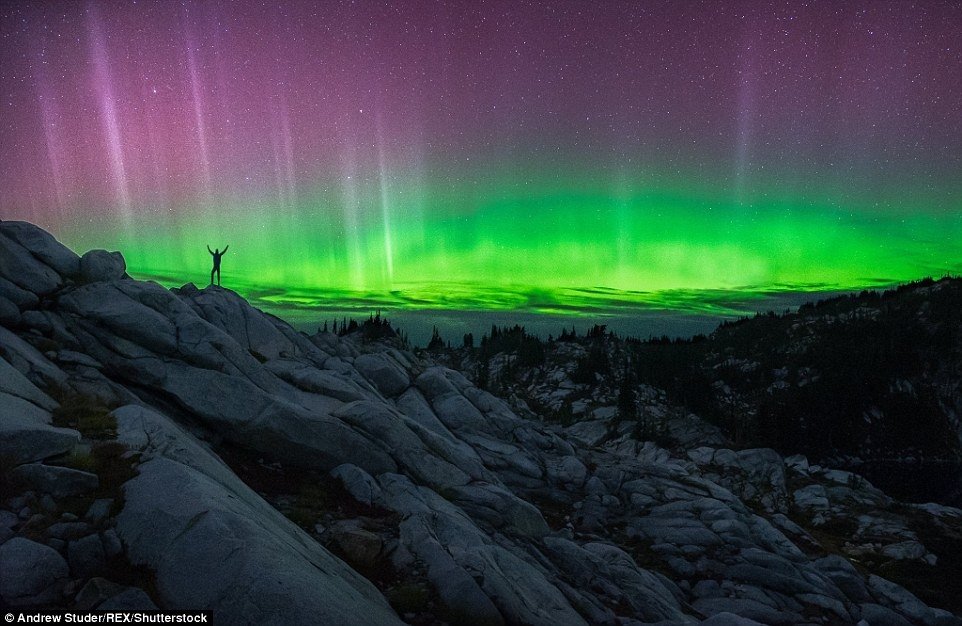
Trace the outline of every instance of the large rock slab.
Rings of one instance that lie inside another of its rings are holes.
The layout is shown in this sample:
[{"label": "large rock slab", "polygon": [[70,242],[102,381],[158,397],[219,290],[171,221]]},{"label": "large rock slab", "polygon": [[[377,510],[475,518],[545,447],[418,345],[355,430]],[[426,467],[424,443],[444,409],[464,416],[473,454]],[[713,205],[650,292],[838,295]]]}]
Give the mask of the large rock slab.
[{"label": "large rock slab", "polygon": [[275,359],[264,364],[266,368],[281,379],[304,391],[323,395],[345,402],[351,402],[359,400],[374,399],[376,394],[362,387],[347,374],[331,370],[321,369],[304,362],[286,359]]},{"label": "large rock slab", "polygon": [[66,381],[67,375],[34,347],[6,328],[0,326],[0,349],[4,354],[4,359],[8,362],[34,384],[47,385],[55,384],[60,385]]},{"label": "large rock slab", "polygon": [[610,603],[630,606],[631,614],[648,622],[671,620],[683,623],[689,619],[682,611],[679,603],[670,590],[654,575],[638,566],[630,556],[622,550],[612,545],[597,543],[591,543],[581,546],[569,540],[557,537],[547,537],[545,541],[547,552],[579,589],[594,586],[603,590]]},{"label": "large rock slab", "polygon": [[700,611],[708,615],[719,613],[729,613],[774,626],[793,626],[802,622],[802,616],[796,613],[780,611],[757,600],[746,598],[704,598],[693,601],[693,606]]},{"label": "large rock slab", "polygon": [[787,511],[788,501],[784,463],[781,457],[773,450],[765,448],[750,449],[738,451],[700,447],[688,452],[688,457],[700,466],[705,476],[730,490],[746,501],[758,502],[767,512]]},{"label": "large rock slab", "polygon": [[[403,416],[382,403],[359,401],[344,406],[336,411],[333,415],[363,433],[394,459],[398,466],[420,481],[439,488],[467,484],[473,477],[467,473],[473,470],[478,477],[483,471],[477,459],[461,454],[460,450],[425,429],[418,429]],[[371,470],[371,474],[380,473]],[[355,463],[363,467],[363,463]]]},{"label": "large rock slab", "polygon": [[54,410],[59,404],[39,389],[18,370],[5,360],[0,357],[0,393],[5,393],[20,398],[48,411]]},{"label": "large rock slab", "polygon": [[395,556],[395,562],[404,561],[404,554],[426,563],[429,579],[450,609],[459,615],[475,616],[476,623],[497,624],[502,615],[504,622],[540,625],[568,624],[575,626],[586,623],[557,587],[550,582],[543,570],[490,539],[464,512],[429,489],[416,486],[404,476],[386,474],[379,477],[382,491],[381,505],[400,513],[405,518],[399,525],[401,550]]},{"label": "large rock slab", "polygon": [[205,424],[234,442],[276,458],[327,470],[349,460],[374,474],[397,469],[389,454],[370,439],[321,409],[341,404],[323,396],[302,399],[294,389],[274,376],[246,349],[220,329],[205,320],[179,298],[158,285],[133,281],[87,284],[61,297],[61,304],[78,333],[85,333],[95,338],[81,347],[103,364],[106,375],[157,391]]},{"label": "large rock slab", "polygon": [[199,316],[231,337],[258,359],[267,361],[284,357],[311,356],[319,363],[327,357],[304,336],[279,319],[253,307],[243,298],[233,291],[212,285],[201,290],[192,284],[186,284],[182,288],[171,291],[191,307]]},{"label": "large rock slab", "polygon": [[99,477],[95,474],[66,467],[54,466],[37,463],[31,463],[17,466],[11,473],[11,478],[16,482],[20,482],[41,493],[46,493],[58,498],[81,494],[95,490],[99,485]]},{"label": "large rock slab", "polygon": [[74,278],[80,273],[80,259],[78,255],[55,239],[50,233],[30,223],[21,221],[2,221],[0,225],[0,233],[24,247],[36,258],[50,267],[63,277]]},{"label": "large rock slab", "polygon": [[117,530],[127,547],[128,558],[134,563],[146,565],[156,572],[156,588],[162,605],[172,608],[206,607],[212,609],[217,620],[227,623],[285,624],[324,623],[351,625],[402,624],[373,586],[302,533],[289,521],[266,516],[233,496],[223,486],[198,471],[165,458],[157,458],[142,465],[138,476],[124,485],[125,505],[117,519]]},{"label": "large rock slab", "polygon": [[100,537],[96,534],[91,534],[68,543],[67,550],[69,566],[74,576],[80,578],[88,578],[103,572],[106,566],[106,554]]},{"label": "large rock slab", "polygon": [[39,299],[36,294],[19,287],[0,275],[0,298],[19,311],[35,307],[39,304]]},{"label": "large rock slab", "polygon": [[22,319],[19,308],[11,301],[2,295],[0,295],[0,324],[14,326],[19,325]]},{"label": "large rock slab", "polygon": [[201,443],[161,413],[132,404],[116,410],[119,440],[141,453],[146,462],[139,467],[140,475],[124,485],[125,505],[117,519],[117,529],[133,562],[146,564],[156,572],[159,600],[164,606],[177,607],[203,606],[212,608],[218,621],[278,624],[296,623],[393,624],[400,623],[376,589],[248,488],[228,467]]},{"label": "large rock slab", "polygon": [[82,280],[86,282],[95,282],[112,281],[122,279],[126,274],[126,264],[122,254],[116,251],[112,252],[104,250],[92,250],[85,253],[80,260],[80,272]]},{"label": "large rock slab", "polygon": [[0,232],[0,276],[20,288],[39,296],[50,294],[60,288],[64,283],[63,278],[52,268],[36,258],[29,250],[6,235]]},{"label": "large rock slab", "polygon": [[354,367],[384,395],[390,397],[398,395],[410,386],[410,380],[407,374],[400,365],[384,353],[362,354],[354,360]]},{"label": "large rock slab", "polygon": [[344,487],[351,495],[357,501],[370,506],[374,505],[381,496],[381,490],[375,479],[362,469],[352,464],[343,464],[333,469],[329,474],[333,477],[339,479]]},{"label": "large rock slab", "polygon": [[0,455],[18,464],[41,460],[67,452],[80,440],[80,434],[75,430],[50,426],[47,422],[51,419],[50,413],[20,398],[0,392]]},{"label": "large rock slab", "polygon": [[62,584],[68,576],[69,568],[62,556],[50,547],[21,537],[15,537],[0,545],[0,599],[11,606],[32,606],[48,604],[60,598]]},{"label": "large rock slab", "polygon": [[483,520],[489,523],[494,527],[524,536],[541,537],[549,532],[549,528],[538,508],[521,499],[503,487],[487,483],[474,483],[468,485],[452,487],[446,491],[450,500],[458,505],[476,519]]}]

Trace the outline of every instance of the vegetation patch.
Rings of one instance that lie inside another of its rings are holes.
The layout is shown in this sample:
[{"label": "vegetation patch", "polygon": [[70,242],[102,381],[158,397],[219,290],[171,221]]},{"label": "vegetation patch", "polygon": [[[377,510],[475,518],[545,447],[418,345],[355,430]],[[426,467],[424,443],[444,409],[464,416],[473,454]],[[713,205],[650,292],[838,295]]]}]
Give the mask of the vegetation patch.
[{"label": "vegetation patch", "polygon": [[68,391],[58,390],[51,394],[60,405],[52,412],[54,426],[77,429],[85,439],[100,440],[115,439],[117,435],[117,423],[115,418],[110,414],[113,409],[97,398]]}]

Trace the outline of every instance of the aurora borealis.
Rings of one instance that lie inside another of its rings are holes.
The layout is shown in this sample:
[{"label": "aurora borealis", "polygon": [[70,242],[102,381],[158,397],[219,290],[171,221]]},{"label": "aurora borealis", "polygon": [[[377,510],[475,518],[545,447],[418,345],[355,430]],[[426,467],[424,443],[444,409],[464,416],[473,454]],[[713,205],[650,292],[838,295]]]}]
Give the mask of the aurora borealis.
[{"label": "aurora borealis", "polygon": [[210,261],[205,247],[232,246],[224,261],[224,284],[284,312],[300,306],[325,309],[470,310],[601,316],[643,308],[706,315],[746,312],[773,295],[863,288],[962,270],[962,6],[951,2],[447,2],[21,2],[4,4],[0,48],[0,217],[37,222],[79,251],[95,247],[123,250],[131,273],[174,284],[207,282]]}]

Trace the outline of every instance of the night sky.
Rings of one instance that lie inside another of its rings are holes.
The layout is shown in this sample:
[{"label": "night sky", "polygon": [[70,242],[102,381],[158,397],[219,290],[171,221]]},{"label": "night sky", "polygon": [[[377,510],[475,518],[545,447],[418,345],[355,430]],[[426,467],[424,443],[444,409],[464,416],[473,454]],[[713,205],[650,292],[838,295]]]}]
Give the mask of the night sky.
[{"label": "night sky", "polygon": [[370,307],[403,310],[488,310],[593,315],[635,307],[711,314],[750,310],[756,298],[872,286],[962,270],[962,9],[958,2],[390,2],[190,2],[117,0],[108,2],[4,2],[0,60],[0,217],[40,223],[78,251],[99,247],[123,250],[132,273],[172,284],[206,283],[210,260],[205,248],[232,245],[224,260],[224,284],[275,306]]}]

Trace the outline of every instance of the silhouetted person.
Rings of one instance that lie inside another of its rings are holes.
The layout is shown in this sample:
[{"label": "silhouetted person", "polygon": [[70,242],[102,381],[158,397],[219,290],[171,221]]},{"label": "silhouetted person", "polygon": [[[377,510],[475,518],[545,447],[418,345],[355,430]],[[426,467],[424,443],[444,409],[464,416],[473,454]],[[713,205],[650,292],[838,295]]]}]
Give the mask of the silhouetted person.
[{"label": "silhouetted person", "polygon": [[211,280],[210,284],[213,285],[214,281],[214,274],[217,273],[217,283],[220,287],[221,279],[220,266],[221,262],[221,258],[228,250],[229,246],[226,246],[222,252],[217,249],[211,251],[209,245],[207,246],[208,252],[213,256],[213,267],[211,273]]}]

